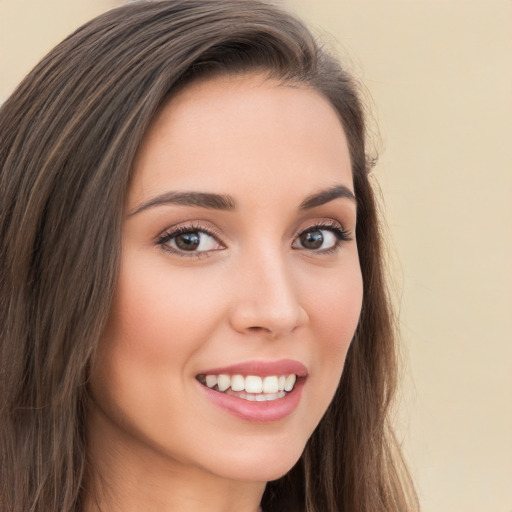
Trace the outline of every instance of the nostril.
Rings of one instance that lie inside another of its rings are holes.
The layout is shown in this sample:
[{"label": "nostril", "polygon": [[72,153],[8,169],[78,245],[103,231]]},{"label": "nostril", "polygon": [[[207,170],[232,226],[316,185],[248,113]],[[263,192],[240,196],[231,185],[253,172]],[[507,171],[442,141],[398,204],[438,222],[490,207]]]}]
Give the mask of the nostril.
[{"label": "nostril", "polygon": [[258,332],[263,330],[264,331],[270,331],[270,329],[258,326],[252,326],[248,328],[248,330],[254,332]]}]

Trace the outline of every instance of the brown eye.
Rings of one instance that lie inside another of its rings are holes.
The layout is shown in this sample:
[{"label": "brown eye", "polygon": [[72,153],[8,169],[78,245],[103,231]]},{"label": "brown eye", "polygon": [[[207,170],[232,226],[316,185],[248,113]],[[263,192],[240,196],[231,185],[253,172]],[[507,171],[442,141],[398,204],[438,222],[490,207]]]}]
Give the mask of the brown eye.
[{"label": "brown eye", "polygon": [[157,242],[163,249],[184,256],[186,252],[190,255],[197,255],[211,251],[219,250],[226,248],[213,235],[201,229],[179,228],[179,229],[166,233]]},{"label": "brown eye", "polygon": [[174,239],[176,247],[182,250],[187,251],[193,251],[197,249],[200,245],[201,240],[198,232],[191,232],[189,233],[183,233],[175,237]]},{"label": "brown eye", "polygon": [[292,245],[293,248],[311,251],[315,251],[319,253],[329,252],[336,249],[342,243],[340,242],[349,240],[348,233],[336,226],[330,227],[332,226],[312,226],[311,228],[305,230],[299,234]]},{"label": "brown eye", "polygon": [[303,248],[313,250],[321,248],[324,241],[324,237],[322,231],[323,230],[317,230],[313,231],[307,231],[302,233],[299,237],[300,242]]}]

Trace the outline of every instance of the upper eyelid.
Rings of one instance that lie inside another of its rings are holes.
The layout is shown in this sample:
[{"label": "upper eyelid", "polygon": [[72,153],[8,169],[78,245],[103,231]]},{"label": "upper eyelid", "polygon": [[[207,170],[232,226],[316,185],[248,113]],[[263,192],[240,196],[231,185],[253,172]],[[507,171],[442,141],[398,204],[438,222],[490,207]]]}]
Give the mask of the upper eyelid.
[{"label": "upper eyelid", "polygon": [[296,231],[294,236],[296,237],[306,231],[313,229],[327,229],[331,228],[334,229],[338,229],[345,232],[351,232],[342,222],[334,219],[330,218],[328,219],[317,219],[305,224],[303,223],[301,227]]},{"label": "upper eyelid", "polygon": [[306,232],[311,231],[316,231],[327,230],[332,232],[336,231],[342,235],[345,239],[345,241],[352,239],[352,231],[346,228],[340,223],[336,222],[331,224],[320,223],[312,225],[304,229],[302,229],[295,235],[294,240],[296,240],[301,235]]},{"label": "upper eyelid", "polygon": [[176,236],[182,233],[191,232],[201,232],[216,239],[219,243],[223,244],[219,230],[211,226],[206,226],[197,224],[196,222],[203,222],[201,221],[195,221],[190,223],[178,223],[174,225],[168,227],[163,230],[155,237],[155,241],[158,241],[167,236]]}]

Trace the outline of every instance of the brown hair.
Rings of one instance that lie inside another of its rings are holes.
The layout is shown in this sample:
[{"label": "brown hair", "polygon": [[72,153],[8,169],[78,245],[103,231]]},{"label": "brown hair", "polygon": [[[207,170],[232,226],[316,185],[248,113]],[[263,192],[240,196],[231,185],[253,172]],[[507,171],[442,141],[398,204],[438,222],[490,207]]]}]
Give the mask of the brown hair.
[{"label": "brown hair", "polygon": [[176,0],[136,3],[115,9],[89,22],[51,51],[20,85],[0,110],[0,511],[79,511],[87,456],[84,429],[88,369],[110,309],[119,261],[121,217],[135,153],[160,104],[174,91],[200,75],[266,70],[270,76],[310,86],[326,96],[339,114],[348,139],[358,208],[357,236],[364,287],[363,309],[336,395],[296,466],[285,476],[267,485],[262,505],[265,511],[330,512],[383,512],[415,510],[414,492],[387,421],[396,378],[393,324],[383,276],[380,235],[365,146],[365,116],[354,80],[326,53],[300,21],[273,6],[254,0]]}]

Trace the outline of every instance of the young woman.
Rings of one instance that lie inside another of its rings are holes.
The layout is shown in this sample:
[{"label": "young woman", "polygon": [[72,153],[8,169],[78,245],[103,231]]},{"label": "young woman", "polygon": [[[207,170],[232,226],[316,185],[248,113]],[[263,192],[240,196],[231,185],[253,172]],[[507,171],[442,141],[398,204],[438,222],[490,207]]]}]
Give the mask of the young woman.
[{"label": "young woman", "polygon": [[393,327],[383,277],[378,223],[365,148],[364,112],[353,80],[294,17],[257,0],[177,0],[135,3],[109,12],[85,25],[48,54],[4,104],[0,113],[0,303],[1,313],[0,408],[0,511],[129,511],[354,512],[415,510],[414,494],[386,417],[396,381]]}]

